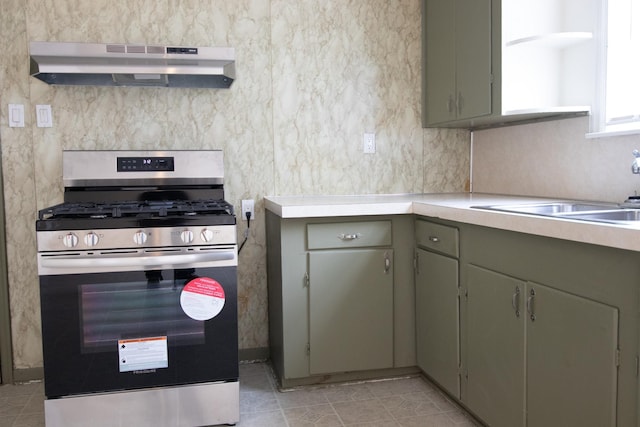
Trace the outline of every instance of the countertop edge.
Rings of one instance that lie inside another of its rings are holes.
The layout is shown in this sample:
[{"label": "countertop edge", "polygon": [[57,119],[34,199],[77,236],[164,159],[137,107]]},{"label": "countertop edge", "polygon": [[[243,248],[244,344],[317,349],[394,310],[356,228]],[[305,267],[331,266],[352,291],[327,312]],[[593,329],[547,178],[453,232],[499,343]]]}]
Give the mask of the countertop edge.
[{"label": "countertop edge", "polygon": [[364,196],[284,196],[265,196],[265,208],[284,219],[353,216],[365,216],[411,214],[518,232],[605,246],[632,251],[640,251],[640,229],[629,226],[589,222],[539,216],[476,209],[472,207],[499,203],[552,201],[560,199],[519,196],[469,193],[445,193],[435,194],[380,195]]}]

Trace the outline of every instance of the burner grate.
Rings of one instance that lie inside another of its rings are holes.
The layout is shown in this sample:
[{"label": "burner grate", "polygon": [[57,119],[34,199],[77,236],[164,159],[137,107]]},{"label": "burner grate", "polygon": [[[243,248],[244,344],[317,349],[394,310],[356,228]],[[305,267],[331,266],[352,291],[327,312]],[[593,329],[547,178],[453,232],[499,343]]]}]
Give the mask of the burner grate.
[{"label": "burner grate", "polygon": [[97,219],[108,218],[138,217],[143,218],[161,218],[183,216],[212,215],[234,215],[233,206],[223,200],[170,200],[154,201],[141,201],[98,203],[85,202],[79,203],[71,203],[67,202],[44,209],[39,212],[39,219],[66,218],[93,218]]}]

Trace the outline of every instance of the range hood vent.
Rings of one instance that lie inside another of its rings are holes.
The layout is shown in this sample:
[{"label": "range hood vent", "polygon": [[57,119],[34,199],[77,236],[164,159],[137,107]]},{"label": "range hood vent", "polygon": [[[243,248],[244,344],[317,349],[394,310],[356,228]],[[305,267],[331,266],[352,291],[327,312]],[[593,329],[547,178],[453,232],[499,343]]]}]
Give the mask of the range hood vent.
[{"label": "range hood vent", "polygon": [[218,47],[182,47],[153,45],[103,44],[53,42],[30,42],[30,75],[52,85],[128,86],[150,86],[196,88],[229,88],[235,79],[235,52],[234,48]]}]

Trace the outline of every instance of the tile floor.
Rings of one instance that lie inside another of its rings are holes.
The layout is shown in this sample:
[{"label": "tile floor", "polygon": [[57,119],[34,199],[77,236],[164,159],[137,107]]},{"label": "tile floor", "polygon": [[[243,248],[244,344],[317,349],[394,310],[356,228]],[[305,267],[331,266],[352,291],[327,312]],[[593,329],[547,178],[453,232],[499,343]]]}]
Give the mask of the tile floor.
[{"label": "tile floor", "polygon": [[[360,426],[366,427],[474,427],[478,425],[467,416],[464,411],[445,397],[432,385],[420,377],[317,387],[306,387],[283,392],[277,391],[269,366],[264,363],[240,365],[240,427]],[[44,427],[43,400],[43,383],[24,384],[0,386],[0,427]]]}]

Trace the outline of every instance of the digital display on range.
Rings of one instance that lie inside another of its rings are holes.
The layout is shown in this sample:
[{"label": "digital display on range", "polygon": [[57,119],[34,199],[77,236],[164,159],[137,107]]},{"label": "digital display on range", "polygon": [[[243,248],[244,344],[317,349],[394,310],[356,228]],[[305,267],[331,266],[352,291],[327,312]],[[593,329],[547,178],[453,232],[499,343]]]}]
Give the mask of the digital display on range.
[{"label": "digital display on range", "polygon": [[170,171],[174,171],[174,157],[117,157],[117,172],[147,172]]}]

